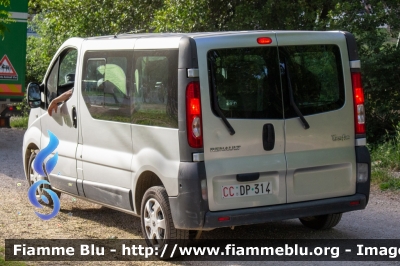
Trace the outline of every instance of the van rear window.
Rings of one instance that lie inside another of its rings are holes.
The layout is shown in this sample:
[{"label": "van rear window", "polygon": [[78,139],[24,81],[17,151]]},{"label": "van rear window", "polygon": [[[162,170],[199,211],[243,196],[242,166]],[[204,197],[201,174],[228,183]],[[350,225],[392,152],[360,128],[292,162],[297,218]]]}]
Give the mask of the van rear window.
[{"label": "van rear window", "polygon": [[218,106],[226,118],[251,119],[277,119],[298,117],[298,115],[290,104],[289,82],[287,77],[289,73],[294,100],[303,115],[311,115],[340,109],[345,103],[345,95],[340,49],[335,45],[309,45],[305,46],[289,46],[279,47],[279,56],[277,47],[221,49],[208,51],[209,78],[211,93],[216,95]]},{"label": "van rear window", "polygon": [[[339,47],[335,45],[309,45],[305,46],[292,46],[280,47],[280,58],[282,70],[282,77],[283,89],[285,96],[285,118],[297,117],[297,115],[290,105],[288,96],[289,92],[287,74],[289,71],[291,85],[293,92],[294,101],[304,116],[331,111],[339,109],[343,106],[345,101],[343,75],[340,52]],[[286,67],[285,63],[289,64]]]},{"label": "van rear window", "polygon": [[283,119],[283,113],[280,80],[280,68],[278,60],[278,52],[275,46],[270,48],[246,48],[224,49],[212,50],[208,52],[210,88],[214,88],[211,93],[216,93],[219,108],[227,118],[252,119],[271,118]]}]

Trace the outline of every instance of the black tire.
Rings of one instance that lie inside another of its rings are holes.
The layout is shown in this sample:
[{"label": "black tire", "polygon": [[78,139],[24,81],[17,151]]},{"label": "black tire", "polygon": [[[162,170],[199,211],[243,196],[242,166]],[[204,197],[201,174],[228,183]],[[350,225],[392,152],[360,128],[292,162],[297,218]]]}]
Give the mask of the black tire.
[{"label": "black tire", "polygon": [[334,227],[340,222],[342,215],[342,213],[338,213],[334,214],[330,214],[318,216],[314,216],[299,218],[300,222],[305,226],[313,229],[320,230],[329,229]]},{"label": "black tire", "polygon": [[[53,206],[53,201],[51,197],[44,189],[44,188],[49,189],[51,189],[51,186],[47,185],[40,185],[36,191],[36,198],[41,205],[46,206]],[[32,164],[36,156],[36,153],[32,153],[29,160],[27,168],[27,179],[29,187],[31,187],[33,183],[40,179],[47,180],[47,177],[40,177],[39,175],[34,169]],[[48,203],[45,203],[42,199],[42,195],[43,195],[48,199]],[[53,190],[60,199],[61,194],[62,193],[54,190]]]},{"label": "black tire", "polygon": [[[141,208],[141,224],[144,237],[148,246],[151,247],[156,248],[158,255],[161,259],[167,259],[171,258],[171,254],[175,257],[179,256],[179,252],[177,252],[178,247],[173,254],[172,253],[176,244],[181,247],[186,245],[189,238],[189,231],[177,229],[174,226],[171,214],[169,202],[167,193],[164,187],[158,186],[153,186],[147,190],[143,197]],[[164,255],[161,257],[166,244],[168,245]]]}]

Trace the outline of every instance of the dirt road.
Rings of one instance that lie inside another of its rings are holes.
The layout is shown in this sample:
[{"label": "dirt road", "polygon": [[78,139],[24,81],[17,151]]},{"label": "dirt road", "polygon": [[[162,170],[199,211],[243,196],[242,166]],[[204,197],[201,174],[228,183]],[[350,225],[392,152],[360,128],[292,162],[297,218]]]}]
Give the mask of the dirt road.
[{"label": "dirt road", "polygon": [[[139,218],[103,207],[66,195],[61,195],[61,211],[56,217],[48,221],[40,220],[34,213],[34,208],[28,200],[27,195],[28,186],[23,173],[21,149],[24,131],[16,129],[0,129],[0,246],[4,246],[4,239],[33,239],[37,238],[56,239],[131,239],[142,238]],[[353,212],[344,214],[341,222],[333,229],[325,231],[315,231],[305,228],[297,219],[278,222],[274,222],[251,226],[241,226],[234,229],[224,228],[202,233],[202,239],[250,239],[254,238],[271,239],[383,239],[400,238],[400,207],[399,194],[384,192],[372,189],[370,202],[366,210]],[[216,263],[207,262],[211,265],[244,265],[258,265],[258,262],[249,263],[237,262]],[[157,265],[168,264],[200,265],[199,262],[158,262]],[[82,262],[60,262],[59,265],[82,265]],[[138,262],[130,263],[126,262],[116,263],[111,264],[126,265],[138,264]],[[90,262],[86,265],[103,265],[104,263]],[[346,262],[336,262],[335,265],[346,265]],[[377,265],[371,262],[362,265]],[[55,265],[50,261],[47,265]],[[311,265],[307,261],[305,265]],[[38,263],[42,265],[47,263]]]}]

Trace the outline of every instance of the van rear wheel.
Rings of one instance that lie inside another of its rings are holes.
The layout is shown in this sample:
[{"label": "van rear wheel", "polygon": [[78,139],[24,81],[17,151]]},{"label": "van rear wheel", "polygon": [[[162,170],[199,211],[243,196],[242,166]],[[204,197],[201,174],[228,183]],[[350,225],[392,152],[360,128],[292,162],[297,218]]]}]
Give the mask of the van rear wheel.
[{"label": "van rear wheel", "polygon": [[[189,231],[177,229],[174,226],[170,209],[168,197],[167,193],[164,187],[158,186],[154,186],[147,190],[143,197],[141,208],[141,222],[143,234],[144,237],[148,246],[157,248],[159,257],[164,252],[162,259],[166,259],[170,258],[172,250],[174,249],[174,245],[185,246],[189,237]],[[175,252],[172,257],[176,257],[178,252]],[[168,245],[166,250],[164,251],[165,245]]]},{"label": "van rear wheel", "polygon": [[335,214],[331,214],[316,216],[314,216],[299,218],[300,222],[305,226],[314,229],[320,230],[332,228],[336,226],[340,221],[342,216],[342,213],[339,213]]}]

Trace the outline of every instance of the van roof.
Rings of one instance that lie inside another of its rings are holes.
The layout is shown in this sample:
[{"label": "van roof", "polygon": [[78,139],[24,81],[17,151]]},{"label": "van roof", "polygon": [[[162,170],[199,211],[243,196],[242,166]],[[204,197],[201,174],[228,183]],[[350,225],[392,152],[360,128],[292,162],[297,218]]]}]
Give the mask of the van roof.
[{"label": "van roof", "polygon": [[[208,37],[232,35],[242,35],[260,33],[300,33],[302,32],[311,34],[314,33],[321,33],[321,31],[286,31],[278,30],[280,31],[272,30],[250,30],[248,31],[230,31],[208,32],[182,33],[125,33],[113,35],[92,37],[84,38],[87,40],[115,39],[128,39],[132,38],[133,39],[138,38],[171,37],[188,37],[195,38]],[[339,31],[323,31],[324,33],[335,32],[337,33]]]},{"label": "van roof", "polygon": [[169,37],[189,37],[193,38],[200,37],[209,37],[213,36],[232,35],[240,35],[252,33],[272,33],[275,31],[268,31],[264,30],[262,31],[230,31],[212,32],[208,32],[186,33],[132,33],[125,33],[121,34],[104,36],[92,37],[85,38],[85,39],[90,40],[112,39],[113,38],[123,39],[136,38]]}]

